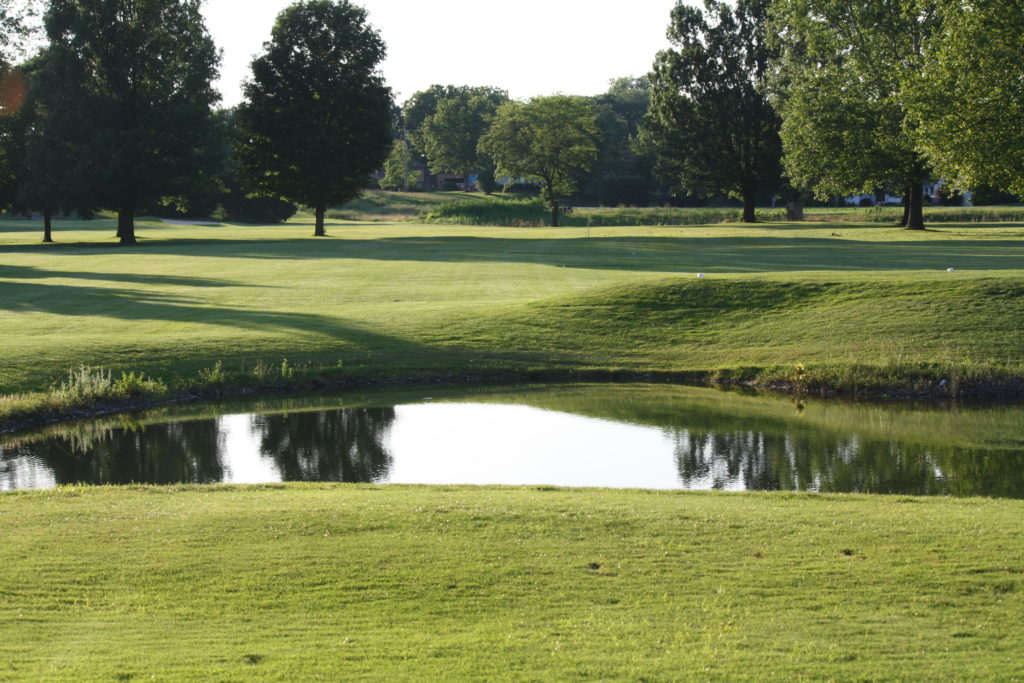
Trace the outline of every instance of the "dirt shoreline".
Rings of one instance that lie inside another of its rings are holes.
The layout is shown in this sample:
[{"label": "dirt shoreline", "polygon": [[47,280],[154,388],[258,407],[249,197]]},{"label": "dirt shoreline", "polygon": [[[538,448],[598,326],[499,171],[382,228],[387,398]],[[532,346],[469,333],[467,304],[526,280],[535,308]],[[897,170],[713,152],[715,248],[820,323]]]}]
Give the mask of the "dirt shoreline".
[{"label": "dirt shoreline", "polygon": [[655,372],[576,370],[559,370],[522,373],[452,374],[397,376],[380,379],[349,379],[333,380],[322,378],[260,386],[212,387],[170,395],[99,400],[91,404],[60,410],[41,408],[37,414],[30,414],[11,419],[0,419],[0,437],[58,424],[187,403],[244,397],[277,396],[323,391],[450,385],[493,385],[542,382],[565,383],[573,382],[675,384],[690,386],[746,388],[793,396],[902,402],[913,401],[972,403],[1015,402],[1024,401],[1024,377],[1009,376],[996,379],[949,382],[898,382],[882,386],[862,387],[842,387],[788,380],[763,381],[719,376],[713,372]]}]

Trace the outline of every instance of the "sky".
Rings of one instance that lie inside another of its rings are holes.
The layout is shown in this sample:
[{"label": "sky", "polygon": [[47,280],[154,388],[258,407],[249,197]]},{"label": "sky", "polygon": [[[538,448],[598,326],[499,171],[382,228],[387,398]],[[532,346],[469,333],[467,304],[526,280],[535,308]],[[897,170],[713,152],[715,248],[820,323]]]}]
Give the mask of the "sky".
[{"label": "sky", "polygon": [[[514,99],[557,93],[591,95],[606,91],[610,79],[625,76],[639,76],[649,71],[657,51],[669,46],[665,35],[674,0],[537,0],[442,2],[419,0],[354,0],[368,10],[370,23],[380,32],[388,47],[388,57],[381,68],[399,103],[433,84],[488,85],[506,89]],[[269,38],[275,17],[292,0],[206,0],[203,11],[211,34],[223,53],[219,86],[225,107],[237,104],[241,97],[240,84],[247,74],[249,63]]]}]

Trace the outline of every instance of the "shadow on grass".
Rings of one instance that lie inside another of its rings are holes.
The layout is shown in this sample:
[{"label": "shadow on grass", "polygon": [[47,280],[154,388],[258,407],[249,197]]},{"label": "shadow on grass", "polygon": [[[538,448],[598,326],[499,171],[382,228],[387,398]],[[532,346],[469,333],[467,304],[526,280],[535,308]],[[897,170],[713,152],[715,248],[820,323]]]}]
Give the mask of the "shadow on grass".
[{"label": "shadow on grass", "polygon": [[337,317],[295,312],[276,312],[209,306],[191,298],[136,290],[86,287],[43,283],[0,282],[0,308],[17,312],[41,312],[73,318],[77,316],[101,317],[132,321],[163,321],[257,330],[283,330],[323,336],[335,341],[343,341],[362,349],[407,353],[420,353],[424,347],[404,340],[385,335],[348,323]]},{"label": "shadow on grass", "polygon": [[[23,280],[62,278],[81,280],[93,280],[167,286],[198,287],[209,288],[223,287],[264,288],[269,286],[241,283],[232,281],[169,275],[149,275],[137,273],[120,273],[50,270],[28,266],[15,266],[0,264],[0,279]],[[0,283],[1,287],[8,283]]]},{"label": "shadow on grass", "polygon": [[[140,253],[187,256],[191,259],[230,258],[287,260],[340,259],[450,263],[527,263],[557,267],[655,272],[764,273],[791,271],[872,271],[1019,270],[1024,268],[1024,240],[1007,238],[933,239],[905,239],[883,242],[844,239],[840,231],[833,237],[785,237],[788,228],[778,228],[778,237],[687,237],[683,228],[679,237],[655,236],[587,237],[583,231],[572,237],[482,237],[458,235],[356,239],[344,237],[345,226],[330,225],[331,237],[314,239],[301,233],[307,224],[299,223],[294,239],[237,237],[238,231],[223,239],[194,238],[145,240],[141,246],[127,249],[107,244],[76,243],[67,247],[98,249],[120,254]],[[32,254],[54,249],[53,244],[0,245],[0,254]],[[350,227],[373,226],[359,223]]]}]

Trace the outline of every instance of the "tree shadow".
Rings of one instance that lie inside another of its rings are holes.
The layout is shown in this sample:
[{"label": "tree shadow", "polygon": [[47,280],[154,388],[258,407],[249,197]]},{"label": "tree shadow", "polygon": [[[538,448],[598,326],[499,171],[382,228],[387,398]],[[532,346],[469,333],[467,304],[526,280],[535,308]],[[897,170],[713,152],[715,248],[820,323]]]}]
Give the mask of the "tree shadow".
[{"label": "tree shadow", "polygon": [[[249,238],[152,240],[131,250],[109,245],[87,245],[123,255],[140,252],[187,256],[191,259],[216,258],[262,259],[289,261],[344,259],[446,263],[524,263],[568,268],[671,273],[758,273],[814,271],[871,271],[1020,270],[1024,261],[1024,240],[1005,237],[937,240],[860,241],[837,234],[831,237],[770,236],[688,236],[682,227],[679,236],[586,237],[582,229],[577,237],[530,237],[485,237],[452,235],[383,237],[372,239],[345,238],[339,226],[334,226],[335,234],[328,238]],[[33,254],[52,247],[51,245],[0,245],[0,254]],[[146,282],[144,275],[123,275],[126,281]]]},{"label": "tree shadow", "polygon": [[379,333],[333,316],[294,312],[264,311],[225,307],[212,307],[197,299],[148,291],[75,286],[43,283],[6,282],[2,284],[3,295],[0,299],[0,308],[17,312],[40,312],[69,317],[94,316],[131,321],[164,321],[256,330],[281,330],[321,335],[336,341],[341,340],[364,349],[387,349],[392,352],[411,353],[422,351],[423,346]]},{"label": "tree shadow", "polygon": [[829,238],[741,237],[668,237],[663,236],[581,237],[564,238],[429,236],[383,238],[362,240],[339,237],[306,241],[290,240],[173,241],[158,245],[160,253],[188,255],[193,258],[211,257],[283,260],[340,259],[452,263],[524,263],[571,268],[655,272],[765,273],[787,271],[943,271],[951,267],[961,270],[1020,270],[1024,261],[1024,240],[998,239],[868,242],[833,237]]},{"label": "tree shadow", "polygon": [[149,275],[137,273],[114,273],[79,271],[67,271],[49,270],[32,266],[14,266],[0,263],[0,279],[20,280],[51,279],[62,278],[80,280],[93,280],[167,286],[181,286],[211,288],[224,287],[261,288],[268,287],[268,285],[258,285],[235,282],[234,281],[170,275]]}]

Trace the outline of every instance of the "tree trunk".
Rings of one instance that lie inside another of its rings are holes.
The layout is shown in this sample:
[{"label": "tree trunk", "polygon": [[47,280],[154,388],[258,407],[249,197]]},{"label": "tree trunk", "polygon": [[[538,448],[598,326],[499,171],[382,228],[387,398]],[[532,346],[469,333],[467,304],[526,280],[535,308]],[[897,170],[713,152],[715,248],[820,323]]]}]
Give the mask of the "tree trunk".
[{"label": "tree trunk", "polygon": [[43,212],[44,228],[44,234],[43,243],[53,243],[52,234],[52,213],[49,208],[45,208]]},{"label": "tree trunk", "polygon": [[805,220],[805,203],[802,193],[798,193],[787,202],[786,209],[787,220],[794,222],[801,222]]},{"label": "tree trunk", "polygon": [[756,223],[757,221],[755,209],[755,191],[751,188],[743,189],[743,223]]},{"label": "tree trunk", "polygon": [[910,214],[910,200],[912,192],[909,188],[905,193],[903,199],[903,214],[901,222],[899,223],[898,227],[906,228],[908,225]]},{"label": "tree trunk", "polygon": [[923,185],[919,180],[910,185],[910,200],[908,204],[908,217],[906,229],[911,230],[925,230],[923,214]]},{"label": "tree trunk", "polygon": [[124,246],[137,244],[134,228],[134,207],[128,206],[124,206],[119,210],[118,217],[118,226],[117,235],[120,240],[120,244]]},{"label": "tree trunk", "polygon": [[559,227],[559,206],[557,201],[551,201],[551,219],[552,227]]},{"label": "tree trunk", "polygon": [[327,235],[325,229],[325,206],[317,206],[315,209],[315,230],[314,237],[326,237]]}]

